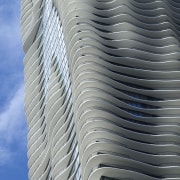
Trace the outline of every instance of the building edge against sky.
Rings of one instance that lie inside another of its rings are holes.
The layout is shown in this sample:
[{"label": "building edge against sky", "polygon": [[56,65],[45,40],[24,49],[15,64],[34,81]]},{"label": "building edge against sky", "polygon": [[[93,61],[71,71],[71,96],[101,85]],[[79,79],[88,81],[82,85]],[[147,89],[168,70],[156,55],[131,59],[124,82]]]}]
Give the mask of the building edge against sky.
[{"label": "building edge against sky", "polygon": [[29,179],[35,180],[40,179],[78,180],[119,179],[151,180],[164,179],[180,179],[180,60],[180,2],[175,0],[75,0],[21,0],[21,24],[22,38],[25,55],[24,61],[25,83],[25,108],[28,126],[28,155]]}]

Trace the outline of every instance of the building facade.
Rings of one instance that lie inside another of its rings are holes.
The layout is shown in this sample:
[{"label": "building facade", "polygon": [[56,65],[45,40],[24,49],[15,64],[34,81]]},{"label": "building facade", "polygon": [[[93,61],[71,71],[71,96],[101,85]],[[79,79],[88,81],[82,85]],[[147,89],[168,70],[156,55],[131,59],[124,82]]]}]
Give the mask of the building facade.
[{"label": "building facade", "polygon": [[121,180],[157,180],[162,179],[171,180],[180,179],[180,0],[21,0],[21,22],[22,40],[25,53],[24,63],[25,81],[25,109],[28,127],[28,154],[29,180]]}]

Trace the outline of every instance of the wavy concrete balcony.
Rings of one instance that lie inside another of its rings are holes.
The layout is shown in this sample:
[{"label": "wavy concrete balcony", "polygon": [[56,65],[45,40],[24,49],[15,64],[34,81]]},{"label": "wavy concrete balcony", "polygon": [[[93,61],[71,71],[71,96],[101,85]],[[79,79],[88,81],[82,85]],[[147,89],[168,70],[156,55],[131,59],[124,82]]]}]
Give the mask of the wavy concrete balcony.
[{"label": "wavy concrete balcony", "polygon": [[54,179],[61,180],[116,180],[120,179],[143,180],[180,180],[180,0],[174,0],[40,0],[22,0],[22,12],[21,19],[23,44],[26,55],[24,60],[25,72],[25,107],[29,131],[28,137],[29,179],[36,180]]}]

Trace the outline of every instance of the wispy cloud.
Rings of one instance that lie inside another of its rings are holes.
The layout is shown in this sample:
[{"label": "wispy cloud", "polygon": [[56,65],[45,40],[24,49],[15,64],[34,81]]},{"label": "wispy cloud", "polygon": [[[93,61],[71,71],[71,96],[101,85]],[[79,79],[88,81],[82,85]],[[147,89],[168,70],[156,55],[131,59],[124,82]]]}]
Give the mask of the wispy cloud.
[{"label": "wispy cloud", "polygon": [[12,94],[17,87],[18,83],[23,80],[23,55],[21,39],[20,34],[20,0],[0,0],[0,43],[1,41],[0,48],[0,62],[1,60],[0,69],[0,73],[1,83],[0,94],[3,94],[3,96],[0,96],[0,111],[3,107],[5,102],[5,105],[10,98],[9,94]]},{"label": "wispy cloud", "polygon": [[13,155],[14,151],[10,148],[13,143],[18,140],[19,142],[19,146],[25,145],[26,143],[26,129],[24,117],[23,103],[24,95],[23,96],[24,89],[22,84],[17,91],[14,96],[9,102],[6,107],[4,111],[0,113],[0,165],[1,165],[8,161]]},{"label": "wispy cloud", "polygon": [[6,180],[13,179],[23,179],[27,179],[27,174],[26,139],[27,129],[24,115],[23,102],[23,95],[24,97],[23,88],[23,57],[24,55],[22,49],[20,33],[20,0],[0,0],[0,60],[0,77],[1,81],[0,94],[1,94],[0,99],[0,179]]}]

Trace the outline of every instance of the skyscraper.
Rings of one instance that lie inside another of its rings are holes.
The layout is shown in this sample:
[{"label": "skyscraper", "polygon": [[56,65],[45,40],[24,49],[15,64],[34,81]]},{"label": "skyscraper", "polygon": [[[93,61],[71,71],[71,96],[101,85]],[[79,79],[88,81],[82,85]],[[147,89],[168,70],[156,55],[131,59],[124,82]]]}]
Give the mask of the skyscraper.
[{"label": "skyscraper", "polygon": [[29,179],[35,180],[39,179],[80,180],[114,180],[118,179],[151,180],[165,179],[170,180],[180,179],[180,0],[21,0],[22,8],[21,22],[23,47],[26,55],[24,60],[25,84],[25,109],[29,131],[28,136]]}]

